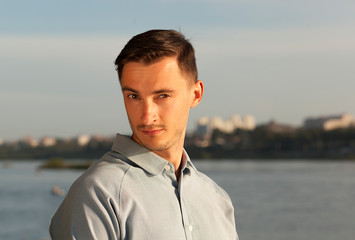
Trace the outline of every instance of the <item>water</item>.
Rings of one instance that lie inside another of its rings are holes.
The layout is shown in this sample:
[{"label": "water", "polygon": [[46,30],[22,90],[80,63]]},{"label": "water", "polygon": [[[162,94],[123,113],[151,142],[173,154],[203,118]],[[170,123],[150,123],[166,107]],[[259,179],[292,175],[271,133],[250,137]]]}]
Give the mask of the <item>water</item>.
[{"label": "water", "polygon": [[224,161],[220,163],[204,162],[198,165],[201,171],[205,171],[229,192],[236,208],[236,218],[239,236],[243,240],[307,240],[329,240],[333,239],[350,240],[355,240],[355,163],[344,163],[276,162],[252,162],[236,163]]},{"label": "water", "polygon": [[0,167],[0,240],[39,240],[50,239],[48,231],[50,219],[64,197],[59,197],[52,194],[52,188],[55,184],[59,184],[63,188],[67,190],[71,184],[81,173],[80,171],[35,171],[40,164],[37,162],[14,162],[9,165],[7,163],[4,168]]},{"label": "water", "polygon": [[[303,161],[295,162],[257,162],[249,161],[239,162],[227,160],[223,161],[195,161],[196,167],[211,177],[229,193],[234,204],[238,232],[241,240],[304,240],[331,240],[335,239],[348,240],[353,240],[355,235],[355,163],[345,162],[307,162]],[[67,191],[74,180],[80,175],[82,171],[67,170],[59,171],[48,170],[36,171],[39,162],[13,162],[11,166],[7,164],[2,166],[0,161],[0,240],[42,240],[50,238],[48,233],[49,221],[64,197],[54,196],[51,192],[53,186],[58,184]]]}]

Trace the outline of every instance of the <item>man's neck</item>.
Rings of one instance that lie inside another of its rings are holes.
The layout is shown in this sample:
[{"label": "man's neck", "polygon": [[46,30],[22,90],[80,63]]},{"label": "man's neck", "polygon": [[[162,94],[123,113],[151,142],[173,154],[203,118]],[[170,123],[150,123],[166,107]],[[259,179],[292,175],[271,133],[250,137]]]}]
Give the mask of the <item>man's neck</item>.
[{"label": "man's neck", "polygon": [[[173,164],[175,170],[175,174],[178,180],[180,175],[180,174],[182,166],[181,167],[183,153],[184,139],[185,135],[183,134],[177,142],[171,146],[165,149],[161,150],[153,150],[148,148],[150,151],[154,153],[160,157]],[[143,146],[145,145],[138,139],[138,138],[133,135],[130,137],[135,141]]]},{"label": "man's neck", "polygon": [[173,164],[175,171],[175,173],[177,177],[180,175],[181,167],[183,153],[183,149],[182,146],[179,150],[177,149],[169,149],[162,151],[153,151],[154,153],[163,158],[167,161]]}]

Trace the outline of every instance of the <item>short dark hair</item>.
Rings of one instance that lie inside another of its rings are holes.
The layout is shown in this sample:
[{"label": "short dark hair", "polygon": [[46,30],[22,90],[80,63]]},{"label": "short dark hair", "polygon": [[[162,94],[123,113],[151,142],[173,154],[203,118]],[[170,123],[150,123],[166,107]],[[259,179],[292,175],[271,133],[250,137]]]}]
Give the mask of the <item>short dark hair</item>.
[{"label": "short dark hair", "polygon": [[192,44],[187,40],[183,34],[174,30],[162,30],[157,29],[153,30],[150,30],[132,37],[124,47],[118,56],[115,61],[116,68],[120,82],[124,65],[129,62],[142,62],[148,64],[158,60],[164,57],[176,57],[178,65],[182,73],[195,82],[198,77],[195,54]]}]

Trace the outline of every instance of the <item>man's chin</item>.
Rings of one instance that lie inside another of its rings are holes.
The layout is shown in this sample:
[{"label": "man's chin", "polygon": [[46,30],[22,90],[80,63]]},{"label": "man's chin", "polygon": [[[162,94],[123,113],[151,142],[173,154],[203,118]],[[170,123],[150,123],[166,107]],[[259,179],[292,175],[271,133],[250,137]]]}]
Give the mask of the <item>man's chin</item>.
[{"label": "man's chin", "polygon": [[162,151],[167,149],[166,144],[159,142],[159,140],[157,137],[153,137],[141,136],[137,137],[136,135],[132,135],[132,139],[144,147],[151,151]]},{"label": "man's chin", "polygon": [[157,151],[162,151],[167,149],[168,147],[166,145],[162,144],[155,143],[149,142],[143,142],[140,144],[149,150],[154,152]]}]

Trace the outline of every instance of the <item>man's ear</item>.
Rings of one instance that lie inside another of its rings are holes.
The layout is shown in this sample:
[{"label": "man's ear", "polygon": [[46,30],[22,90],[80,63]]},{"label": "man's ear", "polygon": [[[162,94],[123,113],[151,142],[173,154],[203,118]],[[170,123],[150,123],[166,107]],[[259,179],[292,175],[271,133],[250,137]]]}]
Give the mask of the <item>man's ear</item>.
[{"label": "man's ear", "polygon": [[194,85],[193,87],[194,91],[193,98],[191,103],[190,108],[196,107],[200,102],[202,100],[203,92],[204,88],[203,83],[201,80],[198,80]]}]

